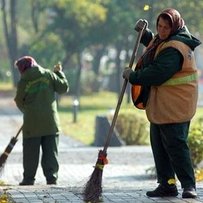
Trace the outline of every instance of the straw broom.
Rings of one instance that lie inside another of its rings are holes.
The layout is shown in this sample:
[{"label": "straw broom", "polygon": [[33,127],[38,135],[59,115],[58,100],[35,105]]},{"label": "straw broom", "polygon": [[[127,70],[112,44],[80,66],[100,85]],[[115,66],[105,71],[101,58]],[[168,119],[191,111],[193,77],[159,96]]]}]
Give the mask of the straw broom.
[{"label": "straw broom", "polygon": [[6,161],[8,157],[15,145],[18,140],[18,137],[22,129],[22,125],[21,127],[18,131],[16,135],[17,136],[12,137],[9,143],[0,157],[0,175],[5,165]]},{"label": "straw broom", "polygon": [[[127,85],[128,81],[125,79],[123,83],[123,85],[121,91],[113,117],[112,121],[106,140],[105,144],[102,150],[99,151],[98,156],[96,163],[94,167],[94,170],[85,186],[83,193],[83,200],[86,202],[99,202],[102,192],[102,178],[104,165],[108,163],[107,156],[107,149],[109,145],[114,128],[119,111],[123,98]],[[146,24],[142,30],[140,30],[137,38],[136,41],[133,51],[129,65],[130,68],[132,68],[138,49],[142,35],[142,34],[145,29],[147,24]]]}]

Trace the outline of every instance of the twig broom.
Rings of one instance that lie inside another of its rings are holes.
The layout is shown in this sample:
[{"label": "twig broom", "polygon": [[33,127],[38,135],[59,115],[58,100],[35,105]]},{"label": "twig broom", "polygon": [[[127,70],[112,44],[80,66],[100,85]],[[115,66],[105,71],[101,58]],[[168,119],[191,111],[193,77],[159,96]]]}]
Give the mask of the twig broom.
[{"label": "twig broom", "polygon": [[[98,154],[98,158],[94,167],[94,170],[89,180],[86,184],[83,193],[83,200],[86,202],[99,202],[99,198],[101,197],[102,191],[102,178],[104,165],[108,163],[107,156],[107,149],[109,145],[114,128],[118,114],[123,98],[127,85],[128,81],[125,79],[122,87],[114,114],[112,121],[106,140],[106,141],[102,151],[101,149]],[[132,68],[138,49],[142,35],[143,32],[146,27],[146,24],[143,29],[139,31],[133,51],[129,65],[130,68]]]},{"label": "twig broom", "polygon": [[3,169],[5,164],[8,157],[15,145],[18,140],[18,137],[22,129],[22,125],[21,127],[18,131],[16,135],[17,136],[12,137],[9,143],[2,154],[1,153],[0,160],[0,175]]}]

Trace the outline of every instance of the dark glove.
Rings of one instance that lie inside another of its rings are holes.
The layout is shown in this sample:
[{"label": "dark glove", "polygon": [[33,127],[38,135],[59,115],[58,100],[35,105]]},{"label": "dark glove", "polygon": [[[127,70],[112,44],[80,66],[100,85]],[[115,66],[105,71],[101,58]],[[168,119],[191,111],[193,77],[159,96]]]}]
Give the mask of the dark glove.
[{"label": "dark glove", "polygon": [[129,80],[130,74],[134,71],[130,68],[128,67],[124,69],[123,74],[123,78],[127,80]]},{"label": "dark glove", "polygon": [[[147,30],[148,25],[148,21],[144,19],[140,19],[136,22],[135,29],[138,33],[140,31],[145,27]],[[146,25],[146,27],[144,26]]]}]

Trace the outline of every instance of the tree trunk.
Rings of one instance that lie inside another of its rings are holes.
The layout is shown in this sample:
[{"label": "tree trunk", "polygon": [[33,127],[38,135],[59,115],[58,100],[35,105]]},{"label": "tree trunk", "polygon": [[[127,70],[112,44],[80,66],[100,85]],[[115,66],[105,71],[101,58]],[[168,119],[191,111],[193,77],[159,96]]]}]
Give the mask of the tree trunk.
[{"label": "tree trunk", "polygon": [[74,82],[76,82],[75,87],[76,88],[75,92],[76,98],[78,98],[79,101],[80,95],[80,89],[81,91],[80,82],[81,74],[82,66],[82,62],[81,53],[77,53],[77,59],[78,65],[78,69],[76,77],[76,81]]},{"label": "tree trunk", "polygon": [[117,61],[115,61],[117,73],[116,71],[117,78],[116,76],[117,80],[117,84],[116,82],[117,86],[116,91],[118,95],[118,97],[119,97],[121,89],[121,62],[120,57],[121,51],[122,49],[120,45],[119,44],[116,48],[117,54],[116,53],[116,58],[115,60]]},{"label": "tree trunk", "polygon": [[9,12],[10,16],[10,32],[7,18],[6,6],[6,2],[8,2],[9,1],[2,0],[2,10],[3,16],[2,14],[4,28],[4,32],[7,46],[10,63],[11,73],[12,73],[13,81],[14,86],[16,86],[19,76],[18,72],[15,68],[15,67],[14,63],[17,57],[17,33],[16,26],[17,22],[16,17],[16,0],[10,0],[10,8]]},{"label": "tree trunk", "polygon": [[97,50],[95,50],[96,52],[94,56],[93,63],[93,70],[96,75],[98,75],[99,71],[100,63],[101,62],[101,58],[104,54],[105,47],[103,46],[100,47],[95,49]]},{"label": "tree trunk", "polygon": [[31,17],[33,26],[36,33],[38,32],[38,14],[40,2],[36,0],[32,0],[31,3]]}]

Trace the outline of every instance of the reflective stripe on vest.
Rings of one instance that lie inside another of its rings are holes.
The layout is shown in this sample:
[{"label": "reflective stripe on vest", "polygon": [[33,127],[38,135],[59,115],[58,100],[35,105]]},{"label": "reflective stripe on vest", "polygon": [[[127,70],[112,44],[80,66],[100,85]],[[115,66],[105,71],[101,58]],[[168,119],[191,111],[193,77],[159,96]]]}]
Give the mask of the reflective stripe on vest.
[{"label": "reflective stripe on vest", "polygon": [[193,74],[182,77],[176,78],[172,78],[167,81],[161,85],[167,86],[165,85],[169,86],[178,85],[186,84],[191,82],[199,80],[198,79],[198,77],[197,73],[193,73]]}]

